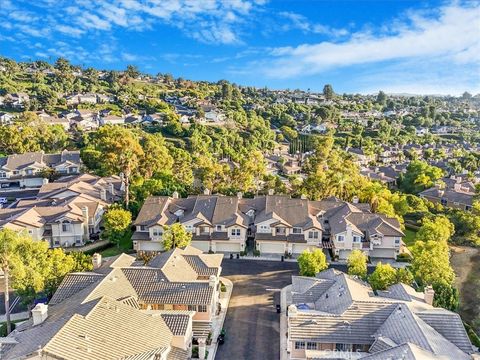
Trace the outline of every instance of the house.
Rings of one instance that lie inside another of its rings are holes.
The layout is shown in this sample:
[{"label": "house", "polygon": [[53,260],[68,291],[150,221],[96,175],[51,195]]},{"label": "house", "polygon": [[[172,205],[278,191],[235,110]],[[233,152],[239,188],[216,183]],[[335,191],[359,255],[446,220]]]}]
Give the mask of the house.
[{"label": "house", "polygon": [[397,184],[397,177],[392,177],[388,176],[383,172],[378,170],[378,168],[375,168],[375,170],[367,169],[362,169],[360,172],[362,175],[372,180],[380,182],[390,189],[395,188]]},{"label": "house", "polygon": [[300,132],[303,133],[308,134],[313,132],[324,133],[328,131],[328,125],[324,123],[320,124],[315,124],[317,125],[312,124],[308,124],[304,126],[300,129]]},{"label": "house", "polygon": [[66,176],[53,183],[46,183],[42,186],[34,199],[22,199],[15,202],[8,208],[0,210],[0,228],[7,228],[18,231],[27,231],[34,240],[41,240],[48,241],[51,247],[61,247],[82,246],[90,239],[92,234],[99,234],[103,213],[109,205],[121,198],[123,191],[123,183],[119,177],[104,178],[88,175]]},{"label": "house", "polygon": [[64,117],[62,117],[52,116],[42,111],[43,112],[37,112],[37,115],[42,122],[47,124],[48,125],[58,125],[62,126],[67,132],[70,128],[70,120]]},{"label": "house", "polygon": [[[18,326],[8,337],[0,339],[2,359],[36,359],[40,358],[73,360],[78,359],[106,359],[187,360],[192,356],[192,340],[195,335],[194,318],[197,314],[203,314],[205,309],[203,303],[215,299],[217,278],[214,274],[210,280],[198,280],[198,274],[208,272],[219,273],[218,268],[210,267],[202,260],[204,256],[185,249],[185,254],[179,255],[183,262],[182,267],[186,272],[185,278],[194,278],[190,280],[170,280],[170,276],[175,275],[175,265],[180,265],[176,259],[166,258],[163,266],[152,267],[138,266],[133,257],[123,254],[112,261],[102,264],[100,254],[94,254],[94,272],[67,274],[48,304],[40,303],[32,311],[32,318]],[[196,330],[199,341],[199,353],[205,356],[205,341],[208,333]],[[213,261],[209,257],[207,262]]]},{"label": "house", "polygon": [[375,294],[370,286],[357,278],[333,269],[327,269],[312,277],[292,276],[292,284],[285,288],[288,308],[287,319],[287,359],[326,359],[330,358],[341,359],[361,359],[369,360],[402,359],[422,360],[427,359],[451,359],[466,360],[471,359],[475,350],[472,345],[459,315],[446,309],[433,307],[434,290],[427,286],[422,294],[406,284],[395,284]]},{"label": "house", "polygon": [[41,187],[45,179],[41,173],[47,169],[52,170],[63,175],[68,175],[79,174],[82,163],[80,157],[80,151],[72,151],[64,150],[60,153],[56,154],[46,154],[42,151],[11,155],[0,158],[0,187]]},{"label": "house", "polygon": [[16,93],[12,94],[7,94],[5,97],[5,102],[11,106],[13,108],[21,110],[24,109],[30,100],[30,98],[28,94],[24,93]]},{"label": "house", "polygon": [[475,185],[469,181],[463,181],[462,176],[454,176],[442,179],[445,185],[443,186],[436,185],[419,193],[419,196],[432,202],[448,207],[463,210],[470,211],[472,210],[474,198],[476,194]]},{"label": "house", "polygon": [[0,125],[8,125],[12,124],[14,117],[15,116],[9,113],[1,112],[0,113]]},{"label": "house", "polygon": [[161,251],[164,226],[179,222],[192,234],[192,245],[204,251],[227,253],[239,253],[246,250],[247,241],[262,254],[280,256],[286,254],[298,255],[306,249],[331,249],[333,255],[345,260],[353,249],[360,249],[372,258],[387,258],[394,259],[402,250],[402,239],[404,235],[397,220],[369,212],[369,207],[364,204],[351,204],[332,197],[321,201],[310,201],[305,198],[293,199],[287,196],[274,195],[258,196],[252,199],[243,198],[240,192],[237,197],[217,195],[197,195],[182,199],[175,194],[171,197],[151,197],[147,199],[134,223],[136,230],[132,238],[135,250],[140,252]]},{"label": "house", "polygon": [[78,93],[67,96],[66,97],[67,106],[68,105],[89,104],[96,104],[99,102],[98,95],[93,93],[88,93],[84,94]]},{"label": "house", "polygon": [[135,251],[159,251],[163,249],[162,239],[164,227],[177,222],[181,223],[187,231],[192,232],[192,245],[204,251],[239,253],[245,249],[246,236],[249,223],[248,216],[240,211],[239,206],[240,201],[239,197],[232,197],[213,195],[206,195],[190,196],[186,198],[179,198],[176,192],[172,197],[158,196],[148,198],[143,205],[137,218],[134,223],[136,230],[132,237]]},{"label": "house", "polygon": [[301,156],[297,156],[285,155],[280,158],[279,166],[283,174],[287,175],[291,175],[300,174],[302,170],[300,157],[301,159]]},{"label": "house", "polygon": [[416,136],[425,136],[429,132],[427,128],[419,127],[421,128],[416,128],[415,131]]},{"label": "house", "polygon": [[371,162],[375,160],[375,157],[372,155],[368,155],[363,149],[359,148],[352,148],[348,147],[346,150],[354,159],[354,160],[358,165],[365,166],[369,164]]},{"label": "house", "polygon": [[74,111],[73,117],[71,114],[67,115],[67,118],[69,118],[71,126],[83,130],[93,130],[99,128],[99,116],[98,112],[86,109],[78,109]]},{"label": "house", "polygon": [[121,116],[117,116],[112,114],[110,114],[99,118],[99,121],[100,125],[121,125],[125,124],[125,118]]},{"label": "house", "polygon": [[225,120],[225,114],[224,114],[218,110],[214,109],[207,109],[206,111],[205,109],[205,113],[204,117],[206,122],[214,122],[216,123],[221,122]]}]

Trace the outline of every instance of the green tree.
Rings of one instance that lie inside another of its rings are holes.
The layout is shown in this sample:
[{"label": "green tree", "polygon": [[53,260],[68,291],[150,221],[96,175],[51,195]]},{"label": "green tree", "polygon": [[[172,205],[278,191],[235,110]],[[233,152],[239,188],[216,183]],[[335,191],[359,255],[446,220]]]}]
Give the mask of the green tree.
[{"label": "green tree", "polygon": [[383,106],[384,105],[385,105],[387,99],[387,95],[382,91],[380,91],[377,96],[376,101],[379,104]]},{"label": "green tree", "polygon": [[407,171],[400,179],[400,188],[405,192],[414,194],[419,192],[434,185],[435,182],[440,179],[443,175],[443,170],[437,167],[430,165],[424,161],[414,160],[407,166]]},{"label": "green tree", "polygon": [[431,285],[439,283],[443,283],[452,284],[455,277],[453,270],[450,265],[449,252],[448,246],[446,242],[441,242],[434,240],[428,241],[417,241],[411,249],[413,257],[411,269],[417,282],[421,286]]},{"label": "green tree", "polygon": [[420,241],[433,241],[446,242],[450,239],[454,232],[454,226],[446,216],[437,215],[433,219],[427,218],[423,218],[422,225],[416,235],[416,239]]},{"label": "green tree", "polygon": [[333,90],[333,89],[332,85],[328,84],[325,84],[323,90],[323,94],[327,100],[329,100],[333,98],[335,94]]},{"label": "green tree", "polygon": [[312,251],[308,250],[304,250],[298,258],[298,263],[300,271],[300,275],[305,276],[313,277],[318,273],[326,269],[328,266],[325,255],[321,249],[315,249]]},{"label": "green tree", "polygon": [[433,306],[440,307],[453,311],[455,311],[458,309],[459,301],[459,294],[457,289],[453,285],[443,282],[435,283],[432,286],[435,292]]},{"label": "green tree", "polygon": [[186,231],[185,227],[179,223],[175,223],[170,226],[164,226],[163,239],[163,244],[164,250],[169,251],[167,250],[173,249],[178,247],[183,248],[187,246],[191,243],[192,233]]},{"label": "green tree", "polygon": [[385,290],[389,286],[395,284],[397,281],[397,273],[395,269],[389,264],[383,264],[379,262],[376,267],[373,273],[369,276],[368,281],[374,290]]},{"label": "green tree", "polygon": [[367,276],[367,257],[363,251],[357,249],[352,251],[349,255],[347,260],[348,270],[348,274],[357,276],[363,279]]},{"label": "green tree", "polygon": [[112,242],[116,243],[118,248],[120,247],[120,243],[121,239],[125,236],[130,226],[132,218],[131,213],[128,211],[118,207],[112,207],[104,214],[103,219],[105,228],[105,232],[108,237]]}]

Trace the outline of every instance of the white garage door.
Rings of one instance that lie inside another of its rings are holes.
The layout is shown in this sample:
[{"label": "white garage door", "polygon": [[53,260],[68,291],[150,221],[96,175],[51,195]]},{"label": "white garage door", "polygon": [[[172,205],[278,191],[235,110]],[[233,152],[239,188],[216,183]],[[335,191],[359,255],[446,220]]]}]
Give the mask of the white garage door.
[{"label": "white garage door", "polygon": [[259,243],[259,248],[261,255],[262,253],[269,254],[279,254],[283,255],[285,252],[285,245],[282,241],[278,243]]},{"label": "white garage door", "polygon": [[210,246],[209,241],[192,241],[191,244],[194,247],[204,252],[208,252],[210,250]]},{"label": "white garage door", "polygon": [[139,251],[162,251],[163,249],[162,242],[156,241],[137,241],[137,245],[136,250]]},{"label": "white garage door", "polygon": [[369,255],[370,257],[379,258],[387,258],[394,259],[396,258],[396,254],[394,249],[374,249],[370,251]]},{"label": "white garage door", "polygon": [[315,248],[314,246],[311,246],[303,244],[293,244],[292,253],[295,254],[301,254],[304,250],[308,249],[312,249],[311,250]]},{"label": "white garage door", "polygon": [[240,243],[226,242],[216,242],[216,247],[215,245],[216,252],[222,252],[239,253],[241,250]]},{"label": "white garage door", "polygon": [[349,250],[340,250],[339,253],[339,258],[343,260],[347,259],[349,254],[350,254],[351,251]]}]

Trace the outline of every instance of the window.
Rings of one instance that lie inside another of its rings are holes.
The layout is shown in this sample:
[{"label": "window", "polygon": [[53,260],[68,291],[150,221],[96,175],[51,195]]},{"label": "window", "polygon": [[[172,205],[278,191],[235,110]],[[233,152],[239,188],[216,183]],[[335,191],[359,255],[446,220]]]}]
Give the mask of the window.
[{"label": "window", "polygon": [[339,351],[351,351],[352,345],[350,344],[343,344],[337,343],[336,346],[336,350]]},{"label": "window", "polygon": [[308,236],[309,239],[317,239],[319,238],[319,234],[318,231],[309,231]]},{"label": "window", "polygon": [[295,344],[295,349],[298,350],[305,349],[305,342],[301,341],[296,341]]},{"label": "window", "polygon": [[70,232],[71,230],[71,226],[70,222],[66,221],[63,221],[62,224],[62,232]]},{"label": "window", "polygon": [[13,175],[18,175],[19,173],[19,171],[15,171],[17,170],[13,171]]},{"label": "window", "polygon": [[293,234],[300,234],[302,233],[302,229],[300,228],[293,228]]},{"label": "window", "polygon": [[329,220],[328,219],[324,219],[324,224],[329,224]]},{"label": "window", "polygon": [[279,227],[275,228],[275,230],[276,234],[278,234],[282,235],[286,233],[286,229],[283,227]]},{"label": "window", "polygon": [[306,345],[307,350],[317,350],[317,343],[313,342],[307,342]]},{"label": "window", "polygon": [[195,305],[188,305],[187,308],[189,311],[197,311],[197,306]]},{"label": "window", "polygon": [[28,175],[32,175],[33,174],[33,170],[31,169],[26,169],[26,174]]},{"label": "window", "polygon": [[206,313],[207,311],[207,306],[205,305],[198,305],[197,310],[199,312],[201,312]]},{"label": "window", "polygon": [[164,234],[163,233],[161,229],[154,229],[152,232],[153,236],[156,237],[160,237]]},{"label": "window", "polygon": [[401,242],[400,238],[395,238],[395,245],[398,246],[399,246]]},{"label": "window", "polygon": [[140,230],[141,231],[146,231],[146,226],[142,225],[139,226]]},{"label": "window", "polygon": [[60,242],[57,238],[55,241],[54,239],[54,246],[60,246]]},{"label": "window", "polygon": [[337,241],[342,242],[345,240],[344,235],[338,235],[337,237]]},{"label": "window", "polygon": [[221,231],[222,229],[222,225],[216,225],[216,231]]},{"label": "window", "polygon": [[6,173],[4,172],[0,172],[0,178],[6,178]]},{"label": "window", "polygon": [[240,229],[231,229],[231,235],[234,236],[240,236]]},{"label": "window", "polygon": [[353,242],[355,243],[359,243],[361,240],[362,239],[358,236],[353,236]]}]

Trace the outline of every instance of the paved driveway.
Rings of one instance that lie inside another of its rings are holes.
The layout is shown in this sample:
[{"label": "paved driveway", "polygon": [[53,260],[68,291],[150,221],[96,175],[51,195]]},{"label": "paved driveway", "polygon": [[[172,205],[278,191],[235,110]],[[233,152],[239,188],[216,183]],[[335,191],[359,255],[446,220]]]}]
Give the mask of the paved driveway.
[{"label": "paved driveway", "polygon": [[216,360],[231,360],[236,359],[257,360],[280,359],[279,348],[279,323],[280,315],[276,313],[275,304],[279,302],[280,294],[278,290],[291,283],[291,276],[297,274],[297,264],[288,262],[239,260],[225,259],[222,264],[223,269],[222,274],[233,282],[234,286],[224,326],[227,334],[225,344],[219,346],[216,356]]}]

